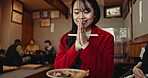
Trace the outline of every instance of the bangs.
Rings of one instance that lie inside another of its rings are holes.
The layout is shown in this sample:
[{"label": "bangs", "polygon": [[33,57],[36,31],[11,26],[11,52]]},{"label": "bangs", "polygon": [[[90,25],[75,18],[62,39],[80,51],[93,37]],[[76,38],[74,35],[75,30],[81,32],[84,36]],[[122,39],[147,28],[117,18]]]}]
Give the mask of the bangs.
[{"label": "bangs", "polygon": [[77,6],[80,11],[88,10],[86,11],[90,12],[90,7],[89,9],[88,5],[85,0],[75,0],[78,1],[78,6]]}]

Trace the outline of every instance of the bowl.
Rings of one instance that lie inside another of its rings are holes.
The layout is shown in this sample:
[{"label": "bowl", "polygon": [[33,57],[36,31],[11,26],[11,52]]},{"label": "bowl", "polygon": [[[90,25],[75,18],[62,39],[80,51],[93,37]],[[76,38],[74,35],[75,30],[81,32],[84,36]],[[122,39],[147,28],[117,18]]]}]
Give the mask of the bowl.
[{"label": "bowl", "polygon": [[[78,78],[84,78],[88,76],[89,74],[89,69],[88,71],[77,69],[53,69],[55,70],[50,70],[46,72],[46,75],[51,78],[64,78],[62,77],[53,76],[52,74],[55,73],[60,73],[64,71],[74,72],[76,76],[77,75],[79,74],[79,76],[82,72],[84,74],[85,72],[85,76],[84,77],[76,77]],[[75,77],[64,77],[65,78],[77,78]],[[87,73],[86,74],[86,72],[87,72]]]}]

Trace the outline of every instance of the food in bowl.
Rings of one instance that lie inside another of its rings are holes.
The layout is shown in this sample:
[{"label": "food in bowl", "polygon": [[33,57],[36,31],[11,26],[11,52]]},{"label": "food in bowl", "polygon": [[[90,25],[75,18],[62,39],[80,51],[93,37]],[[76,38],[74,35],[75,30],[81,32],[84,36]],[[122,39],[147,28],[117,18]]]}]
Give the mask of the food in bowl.
[{"label": "food in bowl", "polygon": [[86,70],[74,69],[57,69],[49,71],[46,73],[48,77],[57,78],[65,78],[63,77],[70,78],[83,78],[88,76],[89,74],[89,70],[85,71]]}]

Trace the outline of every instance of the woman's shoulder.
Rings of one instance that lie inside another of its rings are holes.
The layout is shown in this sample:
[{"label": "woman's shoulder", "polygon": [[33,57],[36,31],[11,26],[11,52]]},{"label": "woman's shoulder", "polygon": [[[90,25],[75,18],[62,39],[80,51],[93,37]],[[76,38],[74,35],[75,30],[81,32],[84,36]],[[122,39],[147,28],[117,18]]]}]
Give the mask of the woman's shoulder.
[{"label": "woman's shoulder", "polygon": [[36,44],[34,44],[34,47],[38,47],[38,45]]},{"label": "woman's shoulder", "polygon": [[69,36],[67,35],[71,32],[67,32],[65,33],[61,36],[60,41],[64,39],[64,40]]}]

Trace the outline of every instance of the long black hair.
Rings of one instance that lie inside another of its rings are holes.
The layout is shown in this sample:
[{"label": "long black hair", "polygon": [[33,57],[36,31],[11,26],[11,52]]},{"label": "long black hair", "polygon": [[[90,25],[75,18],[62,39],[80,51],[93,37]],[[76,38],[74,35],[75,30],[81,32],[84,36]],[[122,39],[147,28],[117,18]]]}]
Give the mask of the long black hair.
[{"label": "long black hair", "polygon": [[[91,5],[94,10],[94,16],[96,17],[94,19],[92,23],[91,28],[93,28],[97,22],[100,20],[100,16],[102,15],[100,14],[100,9],[99,6],[96,0],[87,0]],[[71,47],[75,43],[76,37],[70,37],[69,35],[68,37],[66,38],[66,44],[68,46],[68,48],[71,48]],[[77,25],[75,23],[73,19],[73,14],[72,14],[72,30],[71,31],[69,31],[70,34],[77,34],[77,30],[78,28],[77,28]],[[79,0],[74,0],[72,1],[72,13],[73,13],[73,7],[74,7],[74,3]],[[81,0],[83,3],[86,9],[89,7],[86,4],[85,0]],[[66,33],[65,35],[67,35]],[[66,47],[64,46],[64,47]],[[64,37],[64,36],[63,36]],[[61,41],[62,42],[62,41]],[[62,43],[63,44],[63,43]]]}]

